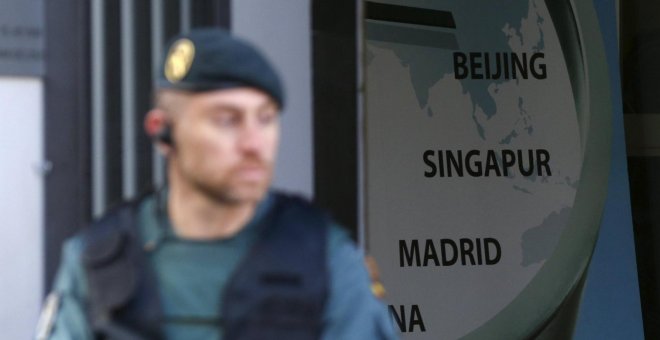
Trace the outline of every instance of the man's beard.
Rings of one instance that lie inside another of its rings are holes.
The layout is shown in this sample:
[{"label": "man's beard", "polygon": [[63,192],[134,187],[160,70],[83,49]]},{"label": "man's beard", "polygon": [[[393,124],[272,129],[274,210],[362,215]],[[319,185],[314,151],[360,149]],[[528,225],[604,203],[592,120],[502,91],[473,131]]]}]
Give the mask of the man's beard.
[{"label": "man's beard", "polygon": [[[186,176],[197,191],[201,193],[210,199],[220,204],[227,205],[255,204],[262,200],[266,194],[270,185],[272,176],[272,168],[260,161],[256,161],[252,160],[241,164],[230,171],[226,177],[224,183],[213,183],[209,181],[205,181],[198,176]],[[263,181],[246,183],[242,183],[240,179],[236,179],[241,168],[246,166],[259,166],[266,172],[266,176]]]}]

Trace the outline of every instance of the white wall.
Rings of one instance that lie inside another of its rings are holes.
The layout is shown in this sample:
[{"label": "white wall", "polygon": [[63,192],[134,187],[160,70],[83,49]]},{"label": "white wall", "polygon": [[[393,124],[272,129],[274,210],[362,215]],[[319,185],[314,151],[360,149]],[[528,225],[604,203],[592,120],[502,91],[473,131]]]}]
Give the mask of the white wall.
[{"label": "white wall", "polygon": [[32,337],[40,309],[43,280],[43,179],[37,169],[43,158],[43,86],[40,79],[0,77],[0,339],[28,339]]},{"label": "white wall", "polygon": [[234,33],[249,40],[262,49],[267,56],[275,65],[283,79],[286,91],[286,104],[282,120],[282,139],[275,177],[275,187],[300,193],[311,198],[313,194],[313,157],[311,51],[311,37],[310,0],[289,0],[283,1],[261,0],[233,0],[231,4],[231,28]]}]

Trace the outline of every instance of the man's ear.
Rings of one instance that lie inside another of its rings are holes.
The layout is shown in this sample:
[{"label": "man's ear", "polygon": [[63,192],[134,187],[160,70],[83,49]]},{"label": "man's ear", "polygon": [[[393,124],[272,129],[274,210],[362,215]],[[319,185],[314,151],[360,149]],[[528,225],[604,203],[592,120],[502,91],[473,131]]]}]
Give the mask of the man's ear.
[{"label": "man's ear", "polygon": [[154,108],[147,113],[144,120],[144,129],[147,134],[156,144],[160,152],[166,156],[168,156],[172,151],[171,135],[171,127],[165,111],[159,108]]}]

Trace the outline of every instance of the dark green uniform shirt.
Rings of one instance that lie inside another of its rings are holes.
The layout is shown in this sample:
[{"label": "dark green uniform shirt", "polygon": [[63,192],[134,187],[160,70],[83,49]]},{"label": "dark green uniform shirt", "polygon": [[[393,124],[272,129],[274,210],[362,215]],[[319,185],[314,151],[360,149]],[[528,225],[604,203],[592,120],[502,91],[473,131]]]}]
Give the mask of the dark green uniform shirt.
[{"label": "dark green uniform shirt", "polygon": [[[256,225],[272,205],[274,195],[270,194],[258,207],[254,217],[242,231],[230,238],[205,241],[195,241],[182,239],[176,236],[168,220],[158,213],[155,197],[148,197],[139,208],[139,227],[151,263],[155,270],[165,317],[164,333],[168,339],[222,339],[222,330],[213,323],[221,309],[223,288],[228,281],[236,267],[258,237]],[[329,277],[329,294],[324,313],[324,329],[322,339],[396,339],[386,308],[370,291],[370,281],[364,267],[363,256],[343,230],[333,225],[328,232],[327,262]],[[59,307],[49,339],[62,339],[71,340],[92,338],[84,307],[88,295],[85,275],[81,262],[82,243],[80,237],[74,237],[66,242],[60,267],[53,292],[59,296]]]}]

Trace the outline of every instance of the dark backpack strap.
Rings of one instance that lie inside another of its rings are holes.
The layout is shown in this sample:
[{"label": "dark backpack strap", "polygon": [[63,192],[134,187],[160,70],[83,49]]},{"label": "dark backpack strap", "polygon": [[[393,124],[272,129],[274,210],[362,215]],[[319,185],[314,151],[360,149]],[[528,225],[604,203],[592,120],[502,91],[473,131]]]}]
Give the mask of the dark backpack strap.
[{"label": "dark backpack strap", "polygon": [[325,215],[301,199],[279,195],[273,207],[262,223],[262,235],[237,269],[224,292],[224,300],[221,313],[225,339],[258,339],[262,340],[275,339],[305,340],[319,338],[322,330],[322,318],[327,293],[326,242],[328,219]]},{"label": "dark backpack strap", "polygon": [[143,251],[137,229],[137,217],[138,203],[131,203],[122,206],[92,225],[84,236],[84,248],[82,260],[86,273],[89,290],[88,310],[91,325],[98,338],[107,339],[152,339],[158,336],[159,330],[160,305],[157,296],[156,284]]}]

